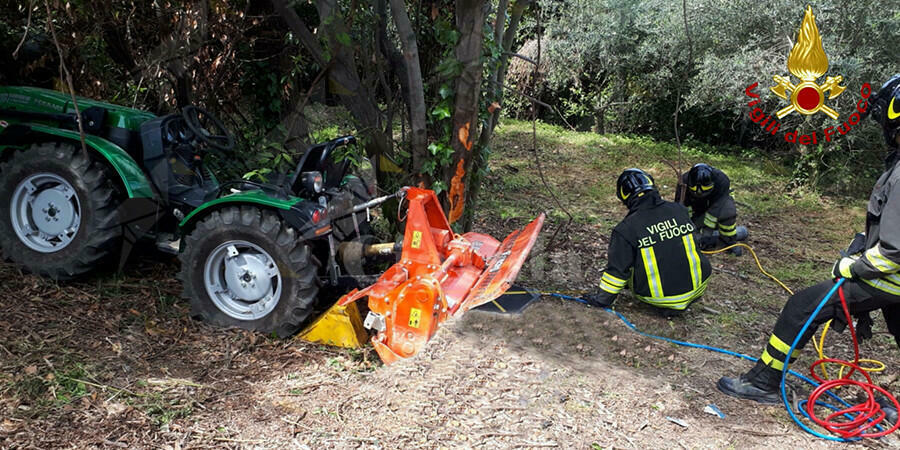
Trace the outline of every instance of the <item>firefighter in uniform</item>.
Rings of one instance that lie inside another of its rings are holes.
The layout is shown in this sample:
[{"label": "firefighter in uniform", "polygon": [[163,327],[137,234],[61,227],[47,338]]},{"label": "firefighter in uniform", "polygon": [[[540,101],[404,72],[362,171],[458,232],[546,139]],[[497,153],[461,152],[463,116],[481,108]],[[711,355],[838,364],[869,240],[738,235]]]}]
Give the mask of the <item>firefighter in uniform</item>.
[{"label": "firefighter in uniform", "polygon": [[[724,172],[705,163],[700,163],[695,165],[687,172],[682,175],[682,183],[687,187],[685,200],[685,204],[691,211],[692,220],[700,232],[701,236],[699,242],[702,250],[724,247],[746,239],[748,234],[745,227],[736,225],[737,212],[735,202],[730,193],[730,180]],[[743,250],[739,247],[731,249],[732,254],[741,255]]]},{"label": "firefighter in uniform", "polygon": [[[868,112],[882,127],[890,152],[885,161],[886,169],[876,183],[867,206],[866,233],[858,235],[843,257],[836,262],[832,270],[833,277],[847,279],[842,285],[849,311],[856,317],[859,338],[871,337],[871,310],[881,309],[889,331],[900,346],[900,73],[889,80],[869,102]],[[775,325],[774,330],[758,362],[750,371],[736,378],[722,377],[717,384],[718,389],[727,395],[768,403],[780,403],[779,389],[784,360],[799,331],[833,285],[834,281],[828,280],[800,291],[789,299]],[[831,319],[846,326],[839,295],[834,295],[816,318],[797,346],[798,351],[806,344],[820,325]],[[897,412],[883,397],[879,402],[893,421],[897,421]]]},{"label": "firefighter in uniform", "polygon": [[695,228],[685,207],[676,203],[665,201],[661,198],[650,175],[638,169],[627,169],[619,176],[617,184],[617,197],[628,207],[628,215],[613,229],[608,254],[608,265],[600,280],[600,290],[583,298],[591,305],[609,307],[617,296],[627,285],[638,299],[658,308],[667,316],[676,315],[704,293],[711,270],[710,263],[698,248],[694,233]]}]

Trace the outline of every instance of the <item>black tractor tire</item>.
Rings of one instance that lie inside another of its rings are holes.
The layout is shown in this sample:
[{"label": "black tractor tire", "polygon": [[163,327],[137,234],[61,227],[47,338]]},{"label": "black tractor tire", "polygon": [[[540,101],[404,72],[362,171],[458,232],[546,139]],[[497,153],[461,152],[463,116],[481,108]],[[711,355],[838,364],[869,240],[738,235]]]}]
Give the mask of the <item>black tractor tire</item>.
[{"label": "black tractor tire", "polygon": [[[5,162],[0,165],[0,250],[5,258],[17,263],[27,271],[60,280],[68,280],[85,273],[108,261],[120,248],[122,230],[118,218],[118,210],[122,197],[111,180],[106,165],[84,155],[82,149],[68,143],[48,142],[33,145],[24,151],[17,151]],[[80,224],[76,233],[70,242],[59,250],[47,253],[37,251],[26,245],[16,233],[12,223],[12,197],[17,186],[28,177],[40,173],[49,173],[62,178],[74,189],[80,208]]]},{"label": "black tractor tire", "polygon": [[[217,326],[232,326],[287,338],[297,332],[312,312],[320,287],[318,276],[320,264],[296,230],[287,224],[274,212],[249,205],[224,207],[211,213],[197,224],[195,228],[185,239],[185,247],[179,257],[181,261],[181,270],[178,276],[183,285],[183,296],[190,301],[192,317]],[[245,241],[260,247],[275,260],[281,279],[281,293],[274,308],[265,316],[248,320],[242,320],[226,313],[216,305],[207,289],[205,278],[205,264],[217,247],[228,241]]]}]

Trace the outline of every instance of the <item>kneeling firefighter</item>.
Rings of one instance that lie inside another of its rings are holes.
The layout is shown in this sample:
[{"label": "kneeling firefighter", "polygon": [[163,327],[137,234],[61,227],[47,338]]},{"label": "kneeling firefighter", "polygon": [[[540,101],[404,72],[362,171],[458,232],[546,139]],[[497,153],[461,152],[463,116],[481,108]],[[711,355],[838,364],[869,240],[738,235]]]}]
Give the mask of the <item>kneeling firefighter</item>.
[{"label": "kneeling firefighter", "polygon": [[[746,239],[748,235],[747,229],[742,226],[736,226],[737,211],[735,202],[730,192],[730,180],[726,174],[720,170],[705,163],[700,163],[695,165],[687,172],[683,174],[681,182],[687,187],[684,203],[690,210],[692,219],[701,236],[699,242],[702,250],[708,250],[719,247],[724,247]],[[739,247],[731,249],[732,254],[741,255],[743,250]]]},{"label": "kneeling firefighter", "polygon": [[[871,336],[872,319],[868,316],[871,310],[881,309],[889,331],[900,345],[900,73],[889,80],[869,102],[868,112],[874,120],[881,124],[890,152],[886,159],[886,170],[877,181],[868,203],[865,235],[859,234],[843,257],[836,262],[832,270],[833,277],[847,279],[842,285],[849,312],[857,318],[858,335],[862,340]],[[790,297],[775,325],[774,330],[758,362],[750,371],[736,378],[722,377],[717,384],[718,389],[726,394],[763,403],[780,403],[779,389],[782,371],[787,352],[801,329],[835,282],[828,280],[803,290]],[[838,295],[833,295],[798,343],[797,350],[803,348],[819,326],[831,319],[846,321]],[[883,397],[879,402],[893,421],[897,421],[897,412]]]},{"label": "kneeling firefighter", "polygon": [[695,227],[683,205],[662,200],[650,175],[639,169],[627,169],[619,177],[617,183],[617,197],[628,207],[628,215],[613,229],[608,254],[609,263],[600,280],[600,290],[583,298],[594,306],[610,306],[620,292],[628,285],[636,298],[661,309],[667,315],[677,314],[702,295],[705,290],[711,270],[710,263],[698,248],[694,233]]}]

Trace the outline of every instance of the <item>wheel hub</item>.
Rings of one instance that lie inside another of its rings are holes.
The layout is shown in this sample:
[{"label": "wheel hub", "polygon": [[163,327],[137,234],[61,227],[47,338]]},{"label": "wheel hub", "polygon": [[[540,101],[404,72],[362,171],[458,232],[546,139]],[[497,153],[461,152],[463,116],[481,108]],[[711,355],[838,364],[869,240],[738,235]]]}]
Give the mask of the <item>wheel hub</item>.
[{"label": "wheel hub", "polygon": [[31,206],[31,221],[35,224],[39,231],[47,235],[56,236],[60,234],[67,229],[72,227],[76,212],[73,204],[69,202],[63,187],[57,187],[41,191],[35,198]]},{"label": "wheel hub", "polygon": [[277,305],[281,295],[282,282],[280,273],[274,259],[267,252],[257,245],[244,241],[235,240],[222,243],[211,252],[205,264],[204,273],[204,280],[208,294],[216,306],[223,312],[231,317],[241,320],[254,320],[268,315]]},{"label": "wheel hub", "polygon": [[246,254],[240,254],[226,261],[225,268],[225,279],[227,287],[238,299],[246,301],[257,301],[264,297],[271,289],[272,282],[271,278],[265,276],[266,264],[262,255]]},{"label": "wheel hub", "polygon": [[43,253],[51,253],[63,249],[74,239],[80,227],[81,217],[80,202],[72,185],[59,175],[51,173],[38,173],[25,178],[13,191],[10,207],[11,223],[18,238],[31,249]]}]

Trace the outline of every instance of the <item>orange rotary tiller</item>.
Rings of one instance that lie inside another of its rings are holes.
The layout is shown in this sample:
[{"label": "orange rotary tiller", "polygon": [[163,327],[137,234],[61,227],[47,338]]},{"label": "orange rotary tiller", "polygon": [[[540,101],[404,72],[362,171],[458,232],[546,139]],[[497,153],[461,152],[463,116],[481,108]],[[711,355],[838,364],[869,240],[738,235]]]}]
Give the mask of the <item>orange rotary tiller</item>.
[{"label": "orange rotary tiller", "polygon": [[545,217],[543,213],[524,228],[511,233],[502,243],[488,235],[470,232],[459,236],[453,232],[434,192],[430,190],[410,187],[405,189],[405,196],[408,202],[406,228],[403,242],[401,259],[378,278],[374,284],[362,290],[355,290],[342,297],[337,304],[346,305],[367,296],[369,311],[364,323],[364,327],[376,331],[371,340],[382,361],[387,364],[418,353],[437,331],[444,321],[497,298],[505,292],[514,280],[535,242]]}]

